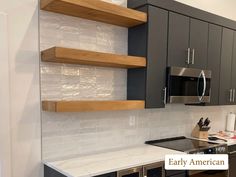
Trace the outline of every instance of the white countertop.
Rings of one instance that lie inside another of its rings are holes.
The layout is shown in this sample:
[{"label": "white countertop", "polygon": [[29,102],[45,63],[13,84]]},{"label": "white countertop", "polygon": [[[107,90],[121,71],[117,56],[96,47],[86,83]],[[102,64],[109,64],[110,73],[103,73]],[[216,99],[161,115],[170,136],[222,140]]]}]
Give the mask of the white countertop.
[{"label": "white countertop", "polygon": [[68,177],[90,177],[117,171],[130,168],[144,165],[159,162],[164,161],[165,155],[170,154],[183,154],[183,152],[176,151],[149,145],[140,145],[142,146],[115,151],[103,153],[87,156],[65,160],[53,162],[44,162],[44,164],[59,172],[64,175]]},{"label": "white countertop", "polygon": [[229,145],[227,146],[236,145],[236,140],[235,139],[231,139],[226,141],[228,142],[225,144]]},{"label": "white countertop", "polygon": [[[227,139],[226,138],[227,142],[220,140],[215,141],[211,141],[209,142],[218,143],[227,144],[228,146],[235,145],[236,144],[236,140],[234,139]],[[221,138],[220,136],[219,138]]]},{"label": "white countertop", "polygon": [[224,139],[228,142],[226,142],[222,140],[211,141],[206,139],[201,139],[192,137],[188,137],[192,139],[197,139],[198,140],[210,142],[215,143],[223,144],[227,144],[227,146],[236,145],[236,139],[230,139],[224,138],[220,136],[214,136],[222,139]]},{"label": "white countertop", "polygon": [[216,134],[214,136],[219,138],[222,139],[226,140],[228,142],[226,142],[222,140],[212,141],[210,142],[221,143],[229,145],[227,146],[236,145],[236,139],[232,139],[232,137],[236,135],[236,133],[230,132],[225,132],[225,134],[229,135],[225,137],[224,136],[220,136],[220,134],[216,133],[212,132],[214,133],[209,133],[212,134]]}]

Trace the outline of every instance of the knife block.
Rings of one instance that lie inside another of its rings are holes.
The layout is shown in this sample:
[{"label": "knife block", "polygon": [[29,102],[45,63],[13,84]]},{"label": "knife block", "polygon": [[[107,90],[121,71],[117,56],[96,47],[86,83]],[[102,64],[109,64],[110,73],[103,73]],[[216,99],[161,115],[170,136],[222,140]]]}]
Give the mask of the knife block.
[{"label": "knife block", "polygon": [[196,125],[194,129],[193,130],[191,136],[192,134],[192,137],[200,139],[208,139],[208,134],[209,136],[208,131],[200,131],[200,129],[199,125]]}]

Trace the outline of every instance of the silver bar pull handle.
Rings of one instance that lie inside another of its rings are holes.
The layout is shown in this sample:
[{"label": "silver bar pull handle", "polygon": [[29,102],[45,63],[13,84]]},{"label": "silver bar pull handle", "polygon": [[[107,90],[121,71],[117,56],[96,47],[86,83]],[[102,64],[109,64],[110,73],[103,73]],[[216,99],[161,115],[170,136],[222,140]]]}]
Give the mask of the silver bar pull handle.
[{"label": "silver bar pull handle", "polygon": [[233,93],[232,95],[233,91],[231,88],[229,92],[230,92],[230,96],[229,94],[230,98],[229,100],[231,104],[232,100],[232,97]]},{"label": "silver bar pull handle", "polygon": [[191,49],[189,47],[187,50],[188,53],[186,63],[189,64],[190,64],[190,59]]},{"label": "silver bar pull handle", "polygon": [[166,87],[163,89],[164,93],[164,97],[163,101],[166,106],[167,102],[167,88]]},{"label": "silver bar pull handle", "polygon": [[232,100],[232,102],[235,102],[235,89],[233,89]]},{"label": "silver bar pull handle", "polygon": [[229,155],[236,154],[236,151],[233,151],[228,153],[231,154]]},{"label": "silver bar pull handle", "polygon": [[192,65],[194,65],[195,61],[195,49],[192,49]]}]

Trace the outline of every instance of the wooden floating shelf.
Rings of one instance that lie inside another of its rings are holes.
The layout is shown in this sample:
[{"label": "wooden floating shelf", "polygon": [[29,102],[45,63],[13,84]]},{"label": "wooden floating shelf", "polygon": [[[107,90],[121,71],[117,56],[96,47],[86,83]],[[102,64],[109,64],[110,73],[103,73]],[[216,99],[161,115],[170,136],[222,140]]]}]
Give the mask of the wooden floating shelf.
[{"label": "wooden floating shelf", "polygon": [[103,22],[115,25],[126,27],[131,27],[139,25],[147,22],[147,14],[142,12],[127,8],[117,5],[101,1],[102,0],[41,0],[41,9],[44,10],[63,14],[72,16],[79,17],[91,20]]},{"label": "wooden floating shelf", "polygon": [[43,101],[42,103],[42,107],[44,111],[55,112],[83,112],[102,111],[127,110],[144,109],[145,105],[145,102],[141,100],[126,100],[124,101]]},{"label": "wooden floating shelf", "polygon": [[91,65],[107,67],[131,68],[137,68],[146,67],[146,59],[143,57],[127,56],[123,55],[119,55],[107,53],[103,53],[90,51],[75,49],[66,48],[58,47],[55,47],[48,49],[41,52],[41,60],[45,62],[65,63],[72,64],[76,64]]}]

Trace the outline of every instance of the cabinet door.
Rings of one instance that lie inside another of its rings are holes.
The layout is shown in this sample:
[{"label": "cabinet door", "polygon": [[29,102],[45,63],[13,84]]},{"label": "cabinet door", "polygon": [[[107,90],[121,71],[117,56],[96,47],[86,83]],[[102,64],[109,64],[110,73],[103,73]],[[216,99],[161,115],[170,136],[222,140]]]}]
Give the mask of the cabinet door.
[{"label": "cabinet door", "polygon": [[180,174],[178,174],[170,177],[186,177],[188,176],[184,173]]},{"label": "cabinet door", "polygon": [[232,65],[232,70],[231,74],[232,72],[231,76],[232,80],[231,78],[231,88],[234,89],[233,92],[233,97],[232,104],[236,104],[236,31],[234,31],[234,39],[233,50]]},{"label": "cabinet door", "polygon": [[135,167],[137,168],[133,168],[120,171],[117,172],[117,177],[142,177],[143,175],[143,171],[142,167]]},{"label": "cabinet door", "polygon": [[222,27],[216,25],[210,24],[209,23],[209,28],[208,47],[208,58],[207,69],[212,71],[211,88],[211,100],[209,104],[210,105],[217,105],[219,104],[219,100],[220,74],[220,69],[221,51],[222,33]]},{"label": "cabinet door", "polygon": [[175,66],[182,67],[186,67],[188,66],[187,61],[188,57],[189,39],[189,24],[190,18],[176,13],[170,12],[169,15],[169,25],[168,44],[168,66]]},{"label": "cabinet door", "polygon": [[104,175],[94,176],[97,177],[117,177],[117,173],[115,172],[111,172],[113,173],[102,174]]},{"label": "cabinet door", "polygon": [[165,108],[164,95],[164,91],[166,84],[166,68],[167,52],[167,48],[168,16],[168,12],[164,10],[154,7],[150,6],[148,7],[149,17],[149,22],[148,35],[148,45],[147,56],[148,60],[147,64],[146,81],[146,108]]},{"label": "cabinet door", "polygon": [[195,19],[190,18],[190,39],[191,57],[191,64],[188,66],[192,68],[206,69],[207,63],[207,58],[208,40],[208,23]]},{"label": "cabinet door", "polygon": [[236,162],[236,153],[229,156],[229,177],[236,177],[236,170],[235,166]]},{"label": "cabinet door", "polygon": [[163,163],[155,163],[157,164],[153,164],[147,165],[143,167],[144,175],[146,177],[164,177]]},{"label": "cabinet door", "polygon": [[44,166],[44,177],[66,177],[66,176],[49,167],[45,165]]},{"label": "cabinet door", "polygon": [[187,171],[173,170],[169,171],[171,170],[167,170],[165,173],[165,176],[168,177],[187,177]]},{"label": "cabinet door", "polygon": [[232,61],[233,45],[233,41],[234,31],[226,28],[223,28],[222,43],[221,60],[220,79],[220,91],[219,102],[222,106],[223,105],[231,104],[230,99],[231,80],[231,67]]}]

